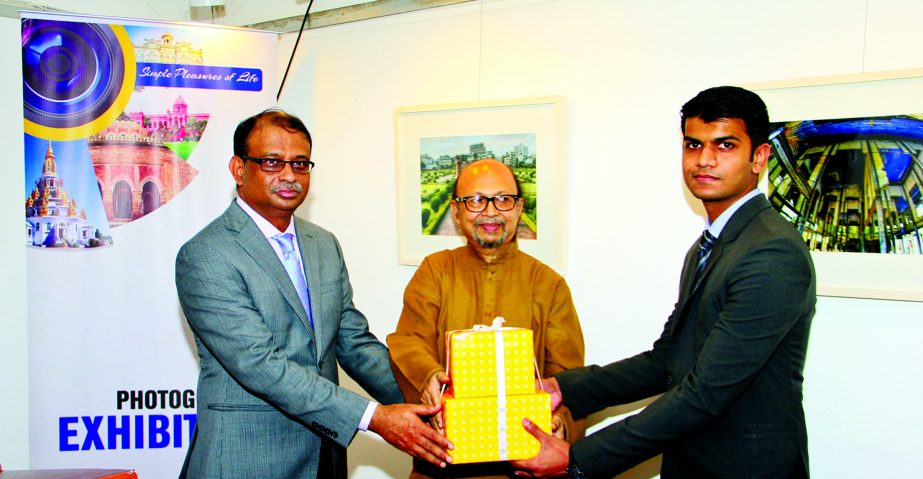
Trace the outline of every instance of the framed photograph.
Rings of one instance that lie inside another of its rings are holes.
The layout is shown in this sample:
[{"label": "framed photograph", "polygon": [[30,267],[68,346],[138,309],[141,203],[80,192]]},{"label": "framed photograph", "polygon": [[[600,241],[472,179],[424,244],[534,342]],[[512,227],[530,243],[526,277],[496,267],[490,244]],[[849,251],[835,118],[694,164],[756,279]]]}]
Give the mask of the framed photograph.
[{"label": "framed photograph", "polygon": [[760,185],[775,209],[798,229],[812,253],[816,269],[819,295],[915,301],[923,301],[923,228],[923,70],[898,71],[751,84],[743,86],[760,94],[769,109],[771,124],[770,135],[771,157]]},{"label": "framed photograph", "polygon": [[565,270],[564,183],[563,99],[559,97],[533,98],[419,106],[397,108],[395,115],[395,138],[397,175],[399,264],[417,265],[430,253],[465,245],[464,237],[457,233],[450,209],[455,179],[461,168],[474,161],[491,157],[512,167],[522,187],[524,207],[517,234],[520,248],[563,274]]}]

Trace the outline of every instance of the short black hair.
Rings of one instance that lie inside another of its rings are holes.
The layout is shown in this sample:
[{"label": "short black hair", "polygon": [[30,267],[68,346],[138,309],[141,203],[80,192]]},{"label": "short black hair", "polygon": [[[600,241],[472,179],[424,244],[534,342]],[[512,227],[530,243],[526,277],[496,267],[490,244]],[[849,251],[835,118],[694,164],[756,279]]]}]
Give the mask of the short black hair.
[{"label": "short black hair", "polygon": [[681,112],[681,131],[685,134],[685,124],[687,119],[697,117],[707,123],[720,119],[738,119],[743,122],[754,149],[761,144],[768,142],[769,128],[769,120],[766,105],[758,95],[748,90],[739,87],[729,86],[720,86],[707,89],[700,92],[693,98],[683,105]]},{"label": "short black hair", "polygon": [[[515,174],[512,168],[508,165],[498,160],[496,160],[500,163],[507,168],[507,169],[513,177],[516,189],[516,196],[522,197],[522,191],[521,184],[519,178]],[[470,163],[464,166],[456,177],[453,183],[452,188],[452,197],[453,199],[458,197],[457,188],[457,184],[462,171],[472,164]]]},{"label": "short black hair", "polygon": [[233,153],[237,156],[248,156],[248,149],[247,142],[250,135],[260,121],[264,119],[274,125],[285,129],[291,132],[299,132],[304,134],[309,144],[313,149],[313,142],[310,134],[304,123],[297,117],[283,110],[276,108],[270,108],[245,119],[239,123],[235,131],[233,141]]}]

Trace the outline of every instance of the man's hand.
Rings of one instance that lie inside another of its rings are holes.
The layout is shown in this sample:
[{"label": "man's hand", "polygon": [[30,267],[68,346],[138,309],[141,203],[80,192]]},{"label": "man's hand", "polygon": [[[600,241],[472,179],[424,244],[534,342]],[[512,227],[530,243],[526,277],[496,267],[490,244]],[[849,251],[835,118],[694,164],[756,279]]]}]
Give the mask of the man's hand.
[{"label": "man's hand", "polygon": [[[441,401],[443,386],[451,381],[444,371],[437,371],[431,375],[421,394],[421,403],[425,405],[440,405]],[[441,413],[431,416],[430,423],[440,434],[445,435],[443,419],[443,415]]]},{"label": "man's hand", "polygon": [[539,454],[531,459],[510,461],[511,465],[516,469],[515,475],[521,477],[554,478],[567,476],[566,470],[569,460],[569,445],[564,441],[546,433],[525,417],[522,422],[525,429],[540,441],[541,447]]},{"label": "man's hand", "polygon": [[377,433],[390,444],[415,457],[426,461],[443,468],[452,460],[446,451],[454,448],[450,441],[425,424],[421,418],[440,413],[441,405],[434,406],[399,404],[385,406],[381,404],[377,406],[370,422],[368,429]]},{"label": "man's hand", "polygon": [[563,396],[558,383],[554,377],[542,378],[540,383],[538,379],[536,381],[536,388],[539,388],[551,394],[552,406],[552,411],[556,411],[563,401]]},{"label": "man's hand", "polygon": [[558,439],[566,440],[565,424],[564,419],[559,415],[555,414],[552,415],[551,428],[551,432],[552,436]]}]

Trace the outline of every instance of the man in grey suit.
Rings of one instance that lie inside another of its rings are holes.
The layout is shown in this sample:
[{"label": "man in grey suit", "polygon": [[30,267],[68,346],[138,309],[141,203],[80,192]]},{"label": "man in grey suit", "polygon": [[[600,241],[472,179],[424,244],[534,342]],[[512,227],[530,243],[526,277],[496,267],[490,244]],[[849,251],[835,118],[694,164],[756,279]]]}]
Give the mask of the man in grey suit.
[{"label": "man in grey suit", "polygon": [[[193,332],[200,359],[196,434],[181,475],[198,478],[346,478],[345,450],[358,430],[371,430],[407,453],[444,467],[451,444],[421,420],[438,412],[439,407],[401,404],[402,396],[390,370],[387,348],[369,331],[367,320],[353,305],[352,292],[340,247],[332,233],[292,215],[309,193],[312,139],[300,119],[279,110],[268,110],[240,122],[234,135],[234,154],[228,166],[236,182],[238,195],[225,212],[180,248],[176,264],[176,283],[182,308]],[[381,404],[375,403],[338,386],[338,364]]]},{"label": "man in grey suit", "polygon": [[767,108],[757,94],[735,87],[716,87],[702,92],[683,106],[681,125],[683,133],[683,177],[690,192],[702,201],[708,217],[708,235],[690,248],[682,271],[678,301],[662,333],[650,351],[603,367],[593,366],[563,372],[544,382],[556,405],[563,401],[578,418],[614,405],[662,394],[641,412],[609,426],[570,446],[544,433],[529,422],[523,422],[543,444],[540,456],[514,465],[539,477],[557,477],[566,471],[570,478],[611,477],[652,456],[663,453],[662,478],[805,478],[809,476],[806,428],[802,404],[803,370],[811,320],[815,309],[815,277],[811,257],[800,235],[772,207],[755,186],[770,155]]}]

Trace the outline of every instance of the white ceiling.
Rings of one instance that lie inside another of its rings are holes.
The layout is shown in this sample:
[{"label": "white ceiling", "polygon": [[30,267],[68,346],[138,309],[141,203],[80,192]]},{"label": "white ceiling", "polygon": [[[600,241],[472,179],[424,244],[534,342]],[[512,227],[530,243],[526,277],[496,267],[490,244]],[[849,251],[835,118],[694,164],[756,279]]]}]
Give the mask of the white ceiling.
[{"label": "white ceiling", "polygon": [[[308,0],[278,0],[264,1],[242,0],[224,0],[224,7],[190,7],[190,0],[83,0],[79,1],[69,0],[0,0],[0,5],[5,15],[7,11],[12,11],[15,18],[19,9],[34,10],[49,10],[98,16],[111,16],[173,21],[199,21],[241,26],[282,18],[303,15],[308,4]],[[315,0],[311,12],[318,12],[367,2],[352,0]]]},{"label": "white ceiling", "polygon": [[[223,3],[221,7],[191,7],[189,0],[0,0],[0,16],[18,18],[18,10],[57,11],[95,16],[107,16],[169,21],[191,21],[233,26],[248,26],[284,32],[298,30],[302,19],[310,0],[271,0],[267,1],[243,0],[212,0],[210,3]],[[377,1],[337,0],[314,0],[311,10],[310,24],[308,28],[404,12],[470,0],[381,0]],[[193,3],[209,3],[201,1]]]}]

